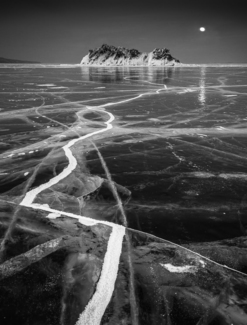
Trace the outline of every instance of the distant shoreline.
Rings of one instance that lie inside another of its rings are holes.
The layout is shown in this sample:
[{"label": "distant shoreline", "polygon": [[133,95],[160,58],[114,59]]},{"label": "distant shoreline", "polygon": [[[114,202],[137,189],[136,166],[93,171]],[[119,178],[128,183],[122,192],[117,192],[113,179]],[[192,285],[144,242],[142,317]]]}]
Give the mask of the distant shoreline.
[{"label": "distant shoreline", "polygon": [[247,63],[210,63],[192,64],[180,63],[176,65],[172,66],[167,65],[161,66],[154,66],[138,65],[134,66],[132,65],[128,66],[112,65],[105,66],[101,65],[84,65],[78,64],[46,63],[0,63],[0,68],[12,68],[17,67],[28,68],[32,67],[33,68],[37,67],[38,68],[68,68],[79,67],[84,69],[85,68],[95,67],[105,69],[109,68],[130,69],[142,68],[151,69],[156,69],[165,68],[174,69],[186,67],[241,67],[247,67]]}]

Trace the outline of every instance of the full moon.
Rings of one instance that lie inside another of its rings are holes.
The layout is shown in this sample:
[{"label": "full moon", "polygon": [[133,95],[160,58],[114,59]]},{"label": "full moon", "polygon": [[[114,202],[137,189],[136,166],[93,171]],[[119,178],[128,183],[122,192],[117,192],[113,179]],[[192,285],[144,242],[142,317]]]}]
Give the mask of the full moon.
[{"label": "full moon", "polygon": [[200,27],[199,29],[202,33],[203,31],[204,33],[205,29],[204,27]]}]

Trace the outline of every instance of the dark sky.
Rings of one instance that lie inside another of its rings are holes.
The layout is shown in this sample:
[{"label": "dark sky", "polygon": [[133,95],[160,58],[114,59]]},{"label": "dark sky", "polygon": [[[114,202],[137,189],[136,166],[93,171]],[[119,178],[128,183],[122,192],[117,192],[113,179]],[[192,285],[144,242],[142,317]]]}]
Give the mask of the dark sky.
[{"label": "dark sky", "polygon": [[[99,0],[35,0],[31,1],[25,0],[2,0],[0,8],[0,57],[39,61],[45,63],[79,63],[82,57],[87,54],[88,50],[100,46],[104,43],[111,45],[127,47],[149,52],[158,47],[165,47],[170,49],[172,55],[184,63],[208,63],[247,62],[247,21],[245,7],[246,0],[223,1],[219,0],[182,0]],[[202,25],[207,31],[203,33],[198,30]]]}]

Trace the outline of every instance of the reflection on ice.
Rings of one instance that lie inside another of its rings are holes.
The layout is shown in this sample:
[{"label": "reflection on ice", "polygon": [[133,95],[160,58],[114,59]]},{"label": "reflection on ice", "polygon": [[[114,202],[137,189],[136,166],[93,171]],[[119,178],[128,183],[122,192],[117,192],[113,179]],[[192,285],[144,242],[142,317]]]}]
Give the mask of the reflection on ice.
[{"label": "reflection on ice", "polygon": [[[161,85],[167,85],[172,79],[175,71],[174,67],[147,67],[134,69],[130,67],[126,66],[122,67],[88,67],[81,67],[82,78],[85,79],[86,76],[90,81],[95,82],[99,82],[103,84],[108,83],[106,84],[120,82],[127,79],[128,83],[132,82],[132,86],[138,85],[149,84],[156,86]],[[102,89],[105,87],[98,87],[94,89]],[[179,71],[176,72],[179,73]]]},{"label": "reflection on ice", "polygon": [[204,106],[205,104],[206,98],[205,81],[206,71],[206,67],[201,67],[200,77],[199,84],[199,88],[200,86],[198,98],[200,104]]}]

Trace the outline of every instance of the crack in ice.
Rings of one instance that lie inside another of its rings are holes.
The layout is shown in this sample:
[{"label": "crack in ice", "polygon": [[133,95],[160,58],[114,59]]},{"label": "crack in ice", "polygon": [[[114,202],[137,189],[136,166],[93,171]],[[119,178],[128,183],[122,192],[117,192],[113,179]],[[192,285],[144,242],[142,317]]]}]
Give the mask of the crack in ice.
[{"label": "crack in ice", "polygon": [[[27,192],[20,205],[40,210],[49,212],[47,218],[56,218],[61,215],[65,215],[76,219],[81,223],[88,226],[94,225],[98,223],[104,224],[112,227],[112,231],[109,240],[102,268],[100,279],[97,285],[95,293],[83,312],[81,314],[76,324],[79,325],[83,324],[92,325],[100,324],[103,315],[109,303],[113,293],[118,270],[119,261],[122,250],[122,243],[126,227],[109,222],[99,220],[95,220],[87,217],[53,209],[47,204],[43,204],[33,203],[38,194],[56,184],[69,175],[77,167],[77,161],[70,149],[77,142],[93,136],[94,135],[105,132],[113,128],[112,123],[115,118],[113,114],[105,110],[103,111],[111,117],[105,122],[106,128],[95,131],[70,141],[62,147],[69,162],[67,167],[62,172],[51,179],[47,182]],[[144,93],[132,98],[113,103],[109,103],[95,107],[85,106],[90,110],[103,110],[99,109],[128,102],[140,98],[145,95],[150,95],[167,89],[164,84],[164,88],[151,92]]]}]

